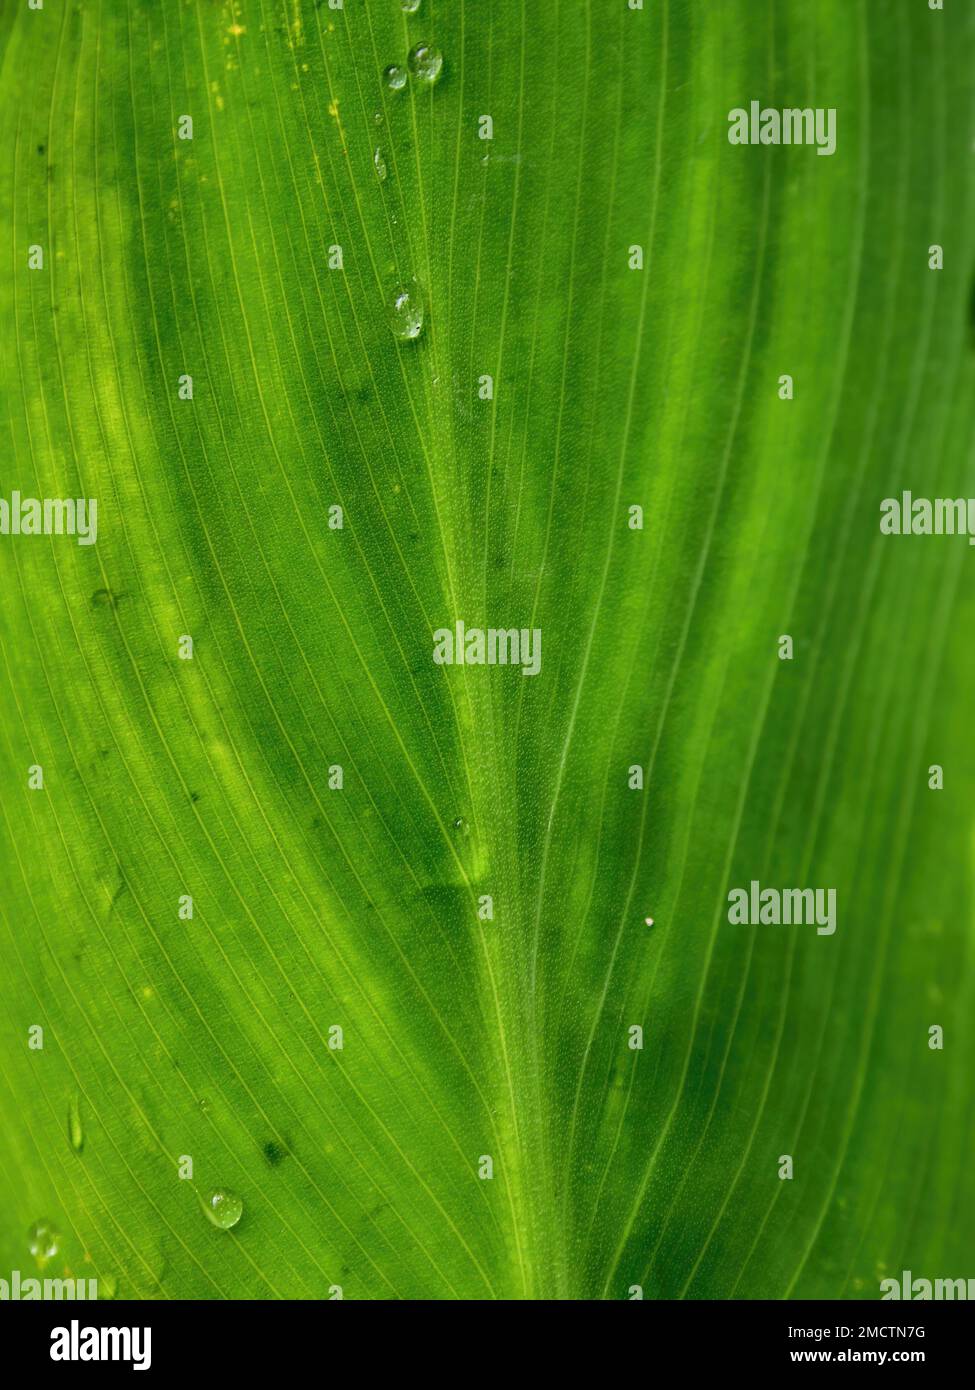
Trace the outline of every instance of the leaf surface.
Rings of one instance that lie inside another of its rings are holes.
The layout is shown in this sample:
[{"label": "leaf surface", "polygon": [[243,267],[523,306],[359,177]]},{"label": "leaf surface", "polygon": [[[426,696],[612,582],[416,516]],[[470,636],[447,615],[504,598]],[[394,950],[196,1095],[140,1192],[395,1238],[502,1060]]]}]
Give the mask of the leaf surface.
[{"label": "leaf surface", "polygon": [[[0,289],[1,495],[98,498],[97,545],[62,536],[0,536],[0,812],[2,1015],[0,1270],[33,1268],[26,1230],[43,1218],[61,1233],[55,1270],[148,1298],[606,1298],[875,1297],[885,1275],[968,1276],[972,1242],[972,939],[971,552],[961,537],[881,537],[878,506],[886,496],[965,496],[972,486],[972,14],[884,0],[467,4],[379,2],[52,0],[40,11],[7,4],[0,19],[3,279]],[[730,145],[727,112],[750,104],[836,108],[837,150]],[[751,884],[836,890],[837,930],[728,922],[728,891]],[[541,632],[541,669],[434,663],[434,633],[456,625]],[[391,91],[381,74],[422,40],[443,52],[440,80]],[[416,340],[393,336],[386,308],[415,279],[426,308]],[[214,1188],[239,1194],[244,1215],[228,1233],[202,1211]]]}]

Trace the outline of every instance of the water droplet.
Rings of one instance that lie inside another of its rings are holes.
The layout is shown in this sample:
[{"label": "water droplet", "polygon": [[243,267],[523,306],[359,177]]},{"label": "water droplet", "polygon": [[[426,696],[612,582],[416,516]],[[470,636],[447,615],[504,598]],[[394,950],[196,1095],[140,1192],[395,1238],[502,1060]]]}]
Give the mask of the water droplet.
[{"label": "water droplet", "polygon": [[422,330],[424,319],[424,297],[422,288],[416,278],[411,278],[408,282],[398,287],[393,293],[387,306],[387,315],[391,330],[396,338],[403,340],[412,340],[418,338]]},{"label": "water droplet", "polygon": [[387,166],[381,150],[378,146],[374,152],[373,161],[379,181],[384,181],[387,177]]},{"label": "water droplet", "polygon": [[81,1118],[79,1097],[75,1096],[70,1100],[68,1108],[68,1137],[72,1148],[79,1153],[83,1150],[84,1142],[84,1136]]},{"label": "water droplet", "polygon": [[416,44],[410,51],[408,57],[408,63],[409,69],[417,81],[426,85],[432,85],[437,81],[441,73],[443,62],[442,53],[427,42]]},{"label": "water droplet", "polygon": [[385,68],[382,75],[385,84],[392,92],[401,90],[406,86],[408,79],[407,69],[397,64],[391,64]]},{"label": "water droplet", "polygon": [[39,1220],[31,1226],[28,1233],[30,1253],[42,1261],[52,1258],[59,1252],[61,1236],[48,1220]]},{"label": "water droplet", "polygon": [[206,1213],[210,1221],[220,1229],[227,1230],[235,1226],[240,1219],[243,1209],[243,1202],[237,1195],[227,1189],[217,1189],[210,1193],[205,1206]]},{"label": "water droplet", "polygon": [[416,13],[420,9],[421,0],[401,0],[401,8],[402,12],[411,15]]},{"label": "water droplet", "polygon": [[383,113],[379,110],[374,111],[374,121],[377,125],[381,125],[383,121]]},{"label": "water droplet", "polygon": [[645,920],[645,924],[648,926],[654,926],[654,919],[651,917],[647,917]]}]

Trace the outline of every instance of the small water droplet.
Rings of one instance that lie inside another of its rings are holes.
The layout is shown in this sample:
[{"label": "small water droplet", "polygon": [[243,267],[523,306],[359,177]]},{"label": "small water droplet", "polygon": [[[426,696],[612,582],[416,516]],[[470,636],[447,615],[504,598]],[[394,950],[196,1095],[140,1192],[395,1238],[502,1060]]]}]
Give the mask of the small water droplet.
[{"label": "small water droplet", "polygon": [[384,181],[387,177],[387,166],[381,150],[378,146],[374,152],[373,161],[379,181]]},{"label": "small water droplet", "polygon": [[379,110],[374,111],[374,121],[377,125],[381,125],[383,121],[383,113]]},{"label": "small water droplet", "polygon": [[433,85],[439,78],[443,64],[443,58],[441,52],[430,44],[425,42],[415,45],[410,51],[408,57],[409,70],[417,81],[426,85]]},{"label": "small water droplet", "polygon": [[651,917],[647,917],[645,920],[645,924],[648,926],[654,926],[654,919]]},{"label": "small water droplet", "polygon": [[413,15],[420,9],[421,0],[401,0],[401,9],[403,13]]},{"label": "small water droplet", "polygon": [[416,278],[411,278],[408,282],[398,287],[393,293],[387,305],[387,318],[394,336],[401,340],[412,340],[418,338],[422,330],[424,319],[424,297],[422,288]]},{"label": "small water droplet", "polygon": [[393,91],[400,91],[406,86],[408,79],[408,71],[399,64],[391,64],[384,69],[382,76],[386,87]]},{"label": "small water droplet", "polygon": [[68,1137],[72,1148],[79,1153],[84,1149],[84,1136],[81,1118],[79,1097],[75,1096],[69,1101],[68,1112]]},{"label": "small water droplet", "polygon": [[61,1238],[60,1234],[49,1221],[43,1219],[34,1223],[28,1231],[30,1253],[36,1257],[42,1262],[54,1257],[59,1251]]},{"label": "small water droplet", "polygon": [[227,1189],[217,1189],[210,1193],[205,1206],[206,1213],[210,1221],[220,1229],[227,1230],[235,1226],[240,1219],[243,1209],[243,1202],[237,1195]]},{"label": "small water droplet", "polygon": [[453,828],[460,830],[466,828],[466,823],[463,817],[456,817],[453,822]]}]

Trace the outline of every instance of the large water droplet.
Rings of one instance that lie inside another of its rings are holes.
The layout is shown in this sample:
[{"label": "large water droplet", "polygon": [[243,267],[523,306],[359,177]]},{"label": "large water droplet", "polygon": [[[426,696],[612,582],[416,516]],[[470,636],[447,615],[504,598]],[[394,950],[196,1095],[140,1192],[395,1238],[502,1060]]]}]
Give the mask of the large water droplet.
[{"label": "large water droplet", "polygon": [[401,0],[401,11],[411,15],[416,13],[420,8],[421,0]]},{"label": "large water droplet", "polygon": [[43,1219],[34,1223],[28,1231],[30,1253],[42,1261],[52,1258],[59,1252],[61,1238],[60,1234],[49,1221]]},{"label": "large water droplet", "polygon": [[381,149],[377,147],[374,153],[373,160],[377,175],[380,181],[385,181],[387,177],[387,166]]},{"label": "large water droplet", "polygon": [[437,81],[441,73],[443,62],[442,52],[427,42],[416,44],[410,51],[408,57],[409,70],[417,81],[426,85],[431,85]]},{"label": "large water droplet", "polygon": [[407,85],[408,75],[406,68],[397,64],[391,64],[385,68],[382,75],[384,83],[390,90],[397,91],[401,90]]},{"label": "large water droplet", "polygon": [[414,277],[393,292],[387,306],[387,316],[390,327],[395,337],[402,340],[412,340],[418,338],[422,330],[424,319],[424,295],[421,285]]},{"label": "large water droplet", "polygon": [[206,1213],[210,1221],[220,1229],[227,1230],[235,1226],[240,1219],[243,1209],[243,1203],[240,1197],[226,1189],[215,1189],[208,1197],[205,1206]]},{"label": "large water droplet", "polygon": [[79,1098],[75,1096],[70,1100],[68,1108],[68,1135],[71,1146],[78,1154],[82,1151],[84,1144],[84,1136],[81,1118]]}]

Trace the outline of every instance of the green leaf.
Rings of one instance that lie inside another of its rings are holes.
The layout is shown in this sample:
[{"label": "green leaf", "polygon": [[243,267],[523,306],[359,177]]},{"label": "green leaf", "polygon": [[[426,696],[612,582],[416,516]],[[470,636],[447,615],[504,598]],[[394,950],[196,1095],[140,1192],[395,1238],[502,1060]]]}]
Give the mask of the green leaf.
[{"label": "green leaf", "polygon": [[[287,0],[51,0],[3,7],[0,213],[6,254],[0,297],[1,497],[97,498],[97,543],[63,535],[2,535],[0,1273],[92,1275],[121,1297],[480,1298],[876,1298],[886,1276],[968,1277],[975,1220],[966,1166],[973,1135],[972,555],[962,536],[882,536],[883,498],[966,496],[973,474],[971,16],[911,0],[673,0],[468,4]],[[751,105],[836,109],[837,148],[730,144],[728,113]],[[836,891],[835,930],[729,921],[729,892],[751,885]],[[541,668],[435,662],[436,631],[469,628],[540,631]],[[443,52],[439,80],[391,89],[381,74],[423,41]]]}]

